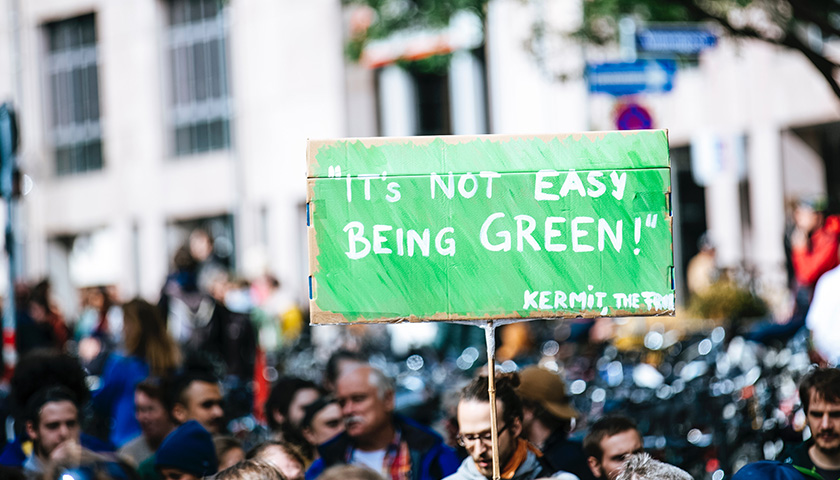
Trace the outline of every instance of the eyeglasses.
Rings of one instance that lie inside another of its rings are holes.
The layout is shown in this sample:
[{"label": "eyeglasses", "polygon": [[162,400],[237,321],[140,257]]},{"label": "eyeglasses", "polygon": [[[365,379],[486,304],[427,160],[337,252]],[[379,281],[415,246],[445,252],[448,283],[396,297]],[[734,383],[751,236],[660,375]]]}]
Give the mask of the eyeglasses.
[{"label": "eyeglasses", "polygon": [[[487,445],[491,444],[492,440],[492,430],[487,431],[475,434],[465,434],[467,435],[460,434],[456,437],[457,441],[460,446],[465,447],[469,444],[473,444],[477,442]],[[506,423],[502,428],[498,430],[497,436],[500,436],[508,427],[510,423]]]}]

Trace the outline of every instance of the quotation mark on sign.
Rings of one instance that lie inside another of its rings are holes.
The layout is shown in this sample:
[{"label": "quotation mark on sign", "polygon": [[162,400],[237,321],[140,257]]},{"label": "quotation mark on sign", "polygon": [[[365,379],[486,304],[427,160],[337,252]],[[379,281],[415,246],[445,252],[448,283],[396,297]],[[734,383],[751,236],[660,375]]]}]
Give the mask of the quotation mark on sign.
[{"label": "quotation mark on sign", "polygon": [[[634,241],[638,245],[641,239],[641,218],[636,216],[635,221]],[[648,214],[645,219],[645,226],[652,229],[656,227],[657,223],[658,215],[654,214]],[[634,248],[634,255],[639,255],[641,250],[638,248]]]},{"label": "quotation mark on sign", "polygon": [[329,166],[328,171],[328,177],[331,178],[337,178],[341,177],[341,167],[339,166]]}]

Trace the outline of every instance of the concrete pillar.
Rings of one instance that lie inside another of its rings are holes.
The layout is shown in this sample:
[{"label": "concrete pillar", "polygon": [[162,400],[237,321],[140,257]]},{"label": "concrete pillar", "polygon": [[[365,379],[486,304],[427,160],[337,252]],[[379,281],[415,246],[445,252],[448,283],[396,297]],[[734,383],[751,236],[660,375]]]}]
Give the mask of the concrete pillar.
[{"label": "concrete pillar", "polygon": [[410,74],[403,69],[395,65],[391,65],[383,68],[380,74],[379,102],[381,123],[379,132],[384,136],[409,136],[416,134],[417,124],[416,90]]},{"label": "concrete pillar", "polygon": [[747,157],[750,188],[750,207],[752,223],[752,235],[751,262],[756,268],[757,277],[776,286],[784,286],[786,277],[784,264],[785,260],[783,244],[783,239],[785,223],[781,150],[781,137],[779,128],[765,124],[756,124],[750,131],[749,147]]},{"label": "concrete pillar", "polygon": [[481,64],[471,52],[462,50],[454,53],[450,62],[449,83],[453,135],[465,135],[482,134],[487,132],[485,100],[485,88]]}]

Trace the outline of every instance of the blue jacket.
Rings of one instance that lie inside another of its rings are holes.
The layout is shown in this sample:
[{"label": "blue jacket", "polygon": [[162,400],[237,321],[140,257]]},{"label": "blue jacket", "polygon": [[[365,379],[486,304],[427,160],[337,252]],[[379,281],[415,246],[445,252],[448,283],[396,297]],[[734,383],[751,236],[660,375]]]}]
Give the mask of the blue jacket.
[{"label": "blue jacket", "polygon": [[[443,439],[435,432],[405,417],[394,415],[394,424],[400,432],[401,437],[408,445],[411,458],[411,480],[440,480],[456,471],[460,463],[454,450],[443,443]],[[306,473],[306,480],[314,480],[326,469],[335,465],[344,464],[349,450],[353,449],[353,441],[346,433],[342,433],[333,439],[318,447],[321,457],[312,464]]]},{"label": "blue jacket", "polygon": [[92,400],[93,407],[96,412],[107,415],[113,420],[109,439],[115,446],[120,447],[128,441],[136,437],[141,433],[140,426],[135,417],[135,404],[134,399],[136,385],[149,375],[149,367],[143,359],[135,356],[124,356],[117,354],[113,354],[107,359],[101,381],[101,388],[93,393]]}]

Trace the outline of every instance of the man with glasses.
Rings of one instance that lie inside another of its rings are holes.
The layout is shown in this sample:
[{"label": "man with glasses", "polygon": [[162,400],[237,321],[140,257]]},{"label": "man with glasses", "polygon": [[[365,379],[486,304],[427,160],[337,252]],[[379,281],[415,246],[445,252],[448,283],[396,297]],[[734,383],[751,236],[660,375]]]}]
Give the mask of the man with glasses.
[{"label": "man with glasses", "polygon": [[[523,413],[522,403],[516,391],[519,381],[518,374],[509,374],[497,377],[495,381],[499,469],[501,478],[507,480],[529,480],[551,476],[555,472],[543,461],[541,452],[527,441],[521,438]],[[466,449],[469,455],[454,474],[449,476],[446,480],[484,480],[493,478],[493,449],[491,435],[490,404],[487,376],[479,376],[462,390],[457,410],[457,416],[459,428],[458,443]],[[578,478],[568,474],[564,478]]]}]

